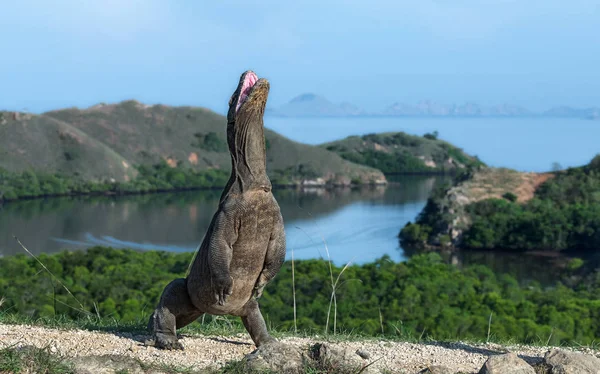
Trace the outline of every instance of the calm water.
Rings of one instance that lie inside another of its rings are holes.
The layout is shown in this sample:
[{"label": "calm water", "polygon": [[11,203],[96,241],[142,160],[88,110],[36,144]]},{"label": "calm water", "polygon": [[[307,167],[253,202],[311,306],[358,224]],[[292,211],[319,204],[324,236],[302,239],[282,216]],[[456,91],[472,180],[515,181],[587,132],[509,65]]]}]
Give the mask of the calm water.
[{"label": "calm water", "polygon": [[452,119],[418,118],[319,118],[313,119],[268,117],[264,120],[266,126],[293,140],[310,144],[319,144],[343,138],[347,136],[381,132],[403,131],[410,134],[419,135],[438,130],[440,138],[462,148],[469,154],[476,155],[488,165],[498,167],[507,167],[522,171],[534,171],[538,172],[550,170],[553,162],[558,162],[564,167],[577,166],[587,163],[600,151],[600,121],[573,119],[541,118],[526,119],[520,118],[460,118]]},{"label": "calm water", "polygon": [[[7,255],[23,252],[13,238],[15,234],[32,253],[55,252],[65,248],[87,248],[94,245],[134,248],[144,250],[194,251],[202,239],[217,206],[221,191],[208,191],[170,193],[120,197],[94,197],[41,199],[10,203],[0,209],[0,254]],[[292,252],[297,259],[327,257],[326,246],[332,259],[340,264],[350,261],[361,263],[388,254],[395,260],[403,260],[404,254],[399,249],[397,235],[401,226],[415,217],[422,208],[431,189],[444,179],[437,177],[402,177],[391,187],[374,187],[355,189],[316,189],[303,191],[288,189],[274,191],[285,220],[289,258]]]},{"label": "calm water", "polygon": [[[33,253],[54,252],[64,249],[85,248],[95,245],[133,248],[144,250],[194,251],[202,239],[217,206],[220,191],[198,191],[122,197],[51,198],[10,203],[0,208],[0,256],[23,252],[11,235],[17,235]],[[344,264],[349,261],[364,263],[386,254],[398,262],[411,255],[399,247],[397,235],[401,227],[421,211],[432,188],[443,181],[440,177],[413,177],[392,178],[397,182],[387,187],[353,189],[275,190],[285,220],[289,259],[293,251],[296,259],[327,257],[326,247],[335,263]],[[266,125],[294,140],[315,144],[341,138],[349,135],[388,131],[403,131],[419,135],[437,130],[442,137],[493,166],[507,166],[520,170],[547,171],[554,161],[566,167],[585,164],[599,151],[600,125],[598,121],[543,119],[397,119],[389,118],[367,119],[295,119],[267,118]],[[522,256],[498,253],[462,253],[447,260],[458,265],[477,263],[486,264],[498,272],[509,272],[521,279],[552,280],[552,272],[548,272],[549,258],[537,258],[533,261],[523,261]]]}]

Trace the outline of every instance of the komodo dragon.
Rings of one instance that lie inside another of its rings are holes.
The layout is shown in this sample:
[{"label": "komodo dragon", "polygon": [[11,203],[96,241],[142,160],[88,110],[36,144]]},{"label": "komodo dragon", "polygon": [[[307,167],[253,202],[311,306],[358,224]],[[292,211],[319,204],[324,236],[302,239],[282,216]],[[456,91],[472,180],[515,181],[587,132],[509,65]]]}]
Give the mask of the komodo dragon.
[{"label": "komodo dragon", "polygon": [[259,79],[253,71],[246,71],[241,77],[238,85],[230,100],[227,118],[227,138],[232,161],[232,173],[221,196],[219,206],[189,268],[187,276],[170,282],[164,289],[158,305],[148,323],[148,327],[153,333],[153,343],[157,348],[172,349],[184,349],[177,338],[176,330],[188,325],[204,314],[240,316],[256,347],[275,341],[268,332],[257,301],[266,285],[279,271],[285,256],[285,235],[283,221],[279,206],[272,193],[272,186],[266,172],[266,156],[263,117],[270,86],[266,79]]}]

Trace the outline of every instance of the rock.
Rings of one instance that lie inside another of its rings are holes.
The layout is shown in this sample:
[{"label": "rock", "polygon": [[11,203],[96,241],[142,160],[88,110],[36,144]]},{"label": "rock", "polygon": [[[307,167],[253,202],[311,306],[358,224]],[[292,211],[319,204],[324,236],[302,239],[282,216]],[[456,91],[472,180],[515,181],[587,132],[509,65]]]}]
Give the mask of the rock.
[{"label": "rock", "polygon": [[420,371],[419,374],[454,374],[456,373],[452,370],[444,366],[437,365],[435,366],[430,366]]},{"label": "rock", "polygon": [[558,349],[552,349],[551,351],[547,352],[544,358],[544,362],[549,371],[550,374],[600,374],[600,359],[590,355]]},{"label": "rock", "polygon": [[301,185],[304,186],[324,186],[326,185],[326,181],[322,178],[317,178],[312,180],[306,179],[308,180],[302,180]]},{"label": "rock", "polygon": [[142,369],[138,361],[132,358],[126,356],[110,355],[104,355],[100,356],[82,356],[74,358],[71,360],[74,365],[74,373],[79,374],[111,374],[115,373],[142,374],[146,373]]},{"label": "rock", "polygon": [[300,349],[278,342],[274,342],[262,346],[251,353],[245,356],[244,360],[246,369],[258,371],[269,371],[288,374],[303,373],[303,369],[306,358]]},{"label": "rock", "polygon": [[362,349],[358,349],[355,353],[358,355],[363,359],[368,360],[370,358],[370,354],[366,351]]},{"label": "rock", "polygon": [[368,362],[362,359],[358,352],[360,351],[364,356],[369,354],[361,350],[354,351],[349,348],[344,349],[334,348],[325,344],[316,344],[310,347],[308,352],[302,351],[301,349],[278,342],[274,342],[261,347],[249,354],[244,359],[244,369],[262,372],[272,372],[289,374],[306,373],[308,369],[318,372],[340,372],[371,374],[380,373],[376,369],[370,366]]},{"label": "rock", "polygon": [[506,353],[506,354],[490,356],[479,372],[479,374],[535,374],[535,369],[522,359],[518,357],[515,353]]},{"label": "rock", "polygon": [[311,358],[314,360],[317,367],[323,368],[327,373],[329,368],[333,368],[337,370],[341,369],[345,372],[360,372],[365,374],[374,373],[379,373],[376,369],[370,366],[368,362],[361,358],[359,354],[351,349],[335,348],[325,344],[318,343],[311,347]]}]

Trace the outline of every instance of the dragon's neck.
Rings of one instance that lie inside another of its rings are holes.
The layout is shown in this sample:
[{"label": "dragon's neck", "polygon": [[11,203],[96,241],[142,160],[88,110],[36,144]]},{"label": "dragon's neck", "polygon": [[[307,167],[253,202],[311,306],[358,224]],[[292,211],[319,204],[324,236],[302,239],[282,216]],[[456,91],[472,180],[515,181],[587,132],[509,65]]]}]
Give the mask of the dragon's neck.
[{"label": "dragon's neck", "polygon": [[250,190],[257,189],[270,190],[272,187],[266,171],[266,151],[263,122],[262,117],[254,120],[257,123],[245,123],[233,136],[234,140],[230,146],[230,151],[232,162],[232,170],[230,178],[226,187],[223,193],[222,198],[231,193],[242,193]]}]

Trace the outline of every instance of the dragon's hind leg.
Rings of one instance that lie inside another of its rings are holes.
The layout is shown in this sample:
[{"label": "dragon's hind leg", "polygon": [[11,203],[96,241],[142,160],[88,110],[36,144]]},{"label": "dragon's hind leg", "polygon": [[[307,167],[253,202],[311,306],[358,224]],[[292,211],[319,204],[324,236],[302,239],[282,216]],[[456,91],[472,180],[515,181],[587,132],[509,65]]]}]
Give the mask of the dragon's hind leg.
[{"label": "dragon's hind leg", "polygon": [[260,311],[258,303],[255,299],[250,299],[246,305],[242,309],[242,313],[240,313],[243,324],[249,333],[256,346],[259,347],[265,344],[277,341],[268,333],[265,321]]},{"label": "dragon's hind leg", "polygon": [[175,330],[190,324],[203,314],[192,303],[187,292],[187,286],[185,278],[179,278],[169,283],[165,288],[162,294],[158,305],[151,317],[148,324],[148,329],[153,332],[154,344],[157,348],[170,349],[183,349],[182,345],[178,340]]}]

